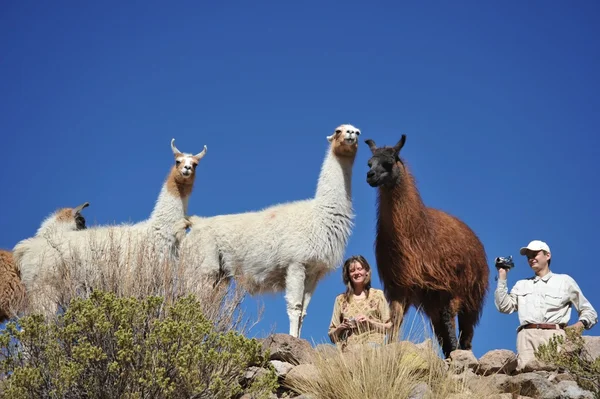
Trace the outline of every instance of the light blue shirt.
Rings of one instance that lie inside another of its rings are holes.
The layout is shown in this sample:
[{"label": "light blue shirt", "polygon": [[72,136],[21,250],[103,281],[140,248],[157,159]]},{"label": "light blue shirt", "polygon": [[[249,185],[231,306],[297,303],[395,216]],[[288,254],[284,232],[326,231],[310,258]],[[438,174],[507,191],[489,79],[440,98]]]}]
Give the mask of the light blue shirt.
[{"label": "light blue shirt", "polygon": [[550,272],[541,278],[537,276],[517,281],[517,282],[509,294],[507,290],[507,281],[499,279],[495,295],[495,306],[500,312],[509,314],[518,311],[520,325],[535,323],[568,324],[571,316],[571,305],[575,308],[579,315],[579,320],[586,320],[589,324],[588,329],[597,323],[598,319],[597,313],[589,302],[584,296],[580,288],[573,278],[566,274],[558,274]]}]

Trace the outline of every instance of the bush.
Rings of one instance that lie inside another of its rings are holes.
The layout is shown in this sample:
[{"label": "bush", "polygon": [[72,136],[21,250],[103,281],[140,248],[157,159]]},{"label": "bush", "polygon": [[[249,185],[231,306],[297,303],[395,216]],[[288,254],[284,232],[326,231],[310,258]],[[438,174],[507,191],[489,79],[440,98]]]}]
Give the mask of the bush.
[{"label": "bush", "polygon": [[582,330],[575,328],[567,328],[565,331],[565,337],[556,335],[551,338],[548,343],[539,345],[535,353],[536,358],[544,362],[552,364],[575,377],[579,386],[596,394],[596,397],[600,398],[600,356],[593,360],[588,352],[587,352],[582,334]]},{"label": "bush", "polygon": [[[0,348],[6,355],[0,359],[0,374],[7,376],[0,383],[0,398],[129,398],[232,398],[240,395],[242,391],[253,394],[257,397],[267,397],[277,386],[277,376],[267,362],[268,357],[262,357],[260,345],[255,339],[249,339],[236,331],[219,331],[202,313],[200,303],[191,295],[183,297],[168,306],[160,297],[134,298],[120,298],[111,293],[94,291],[88,299],[75,299],[70,303],[66,313],[48,324],[41,315],[26,316],[19,321],[24,330],[19,331],[13,322],[0,335]],[[244,378],[245,370],[252,365],[266,368],[270,371],[248,383]]]}]

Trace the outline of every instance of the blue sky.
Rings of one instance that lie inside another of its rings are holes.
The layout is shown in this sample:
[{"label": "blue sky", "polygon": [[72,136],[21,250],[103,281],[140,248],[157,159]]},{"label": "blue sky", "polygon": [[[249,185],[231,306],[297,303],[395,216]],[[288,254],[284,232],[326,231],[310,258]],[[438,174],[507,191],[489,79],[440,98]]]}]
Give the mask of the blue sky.
[{"label": "blue sky", "polygon": [[[376,191],[365,183],[369,151],[363,140],[371,137],[379,145],[394,144],[404,132],[408,138],[403,153],[413,172],[425,203],[458,216],[473,228],[484,244],[491,269],[489,294],[473,343],[476,357],[496,348],[515,349],[517,315],[501,315],[493,305],[494,276],[493,257],[513,254],[517,265],[509,276],[509,285],[532,274],[517,249],[534,238],[547,241],[553,251],[553,271],[572,275],[596,309],[600,311],[596,249],[598,238],[598,127],[600,120],[600,53],[597,2],[474,2],[303,2],[176,2],[126,2],[4,2],[0,14],[0,184],[4,189],[0,198],[0,248],[12,248],[19,240],[33,235],[41,220],[56,208],[90,201],[86,214],[90,225],[147,219],[173,158],[168,144],[173,136],[182,151],[199,152],[206,143],[209,152],[200,165],[189,213],[211,215],[242,212],[313,196],[327,145],[325,137],[340,123],[351,123],[363,131],[353,174],[353,200],[357,219],[346,254],[362,254],[376,267],[373,251]],[[319,283],[303,327],[303,338],[324,342],[335,296],[343,290],[339,268]],[[253,310],[256,299],[266,306],[264,318],[254,331],[258,337],[270,330],[288,332],[288,322],[282,294],[249,299],[246,305]],[[411,310],[408,321],[420,319]],[[598,335],[598,326],[588,333]],[[382,287],[375,276],[374,287]]]}]

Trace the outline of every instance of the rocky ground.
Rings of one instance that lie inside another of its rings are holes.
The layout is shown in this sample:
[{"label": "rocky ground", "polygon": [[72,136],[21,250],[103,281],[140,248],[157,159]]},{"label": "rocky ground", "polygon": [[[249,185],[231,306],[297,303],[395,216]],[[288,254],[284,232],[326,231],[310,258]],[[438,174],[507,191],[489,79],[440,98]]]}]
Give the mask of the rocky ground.
[{"label": "rocky ground", "polygon": [[[548,366],[535,361],[520,372],[516,372],[517,362],[516,355],[513,351],[500,349],[491,351],[477,359],[471,351],[455,350],[446,362],[448,368],[455,372],[455,378],[463,380],[467,386],[475,386],[482,383],[490,384],[497,389],[496,399],[532,398],[551,399],[594,399],[594,394],[579,387],[573,376],[560,372]],[[270,362],[276,370],[282,387],[272,398],[285,398],[308,399],[306,396],[298,394],[286,388],[285,383],[296,378],[317,378],[317,368],[311,363],[316,351],[334,350],[332,346],[322,345],[313,348],[307,340],[294,338],[286,334],[274,334],[262,340],[264,349],[270,352]],[[584,336],[588,351],[594,359],[600,356],[600,337]],[[412,392],[411,399],[422,399],[428,397],[428,387],[423,383]],[[246,371],[246,378],[251,379],[267,370],[252,367]],[[430,344],[426,342],[417,345],[407,342],[401,344],[413,346],[415,350],[423,350]],[[468,396],[456,394],[453,399],[457,399]],[[250,395],[244,395],[242,399],[251,399]]]}]

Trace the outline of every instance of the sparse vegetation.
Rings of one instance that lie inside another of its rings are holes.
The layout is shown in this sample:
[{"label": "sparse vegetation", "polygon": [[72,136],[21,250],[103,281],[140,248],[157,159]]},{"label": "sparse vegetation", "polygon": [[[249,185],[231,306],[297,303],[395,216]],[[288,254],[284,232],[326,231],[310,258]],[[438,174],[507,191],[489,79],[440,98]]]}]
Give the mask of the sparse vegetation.
[{"label": "sparse vegetation", "polygon": [[433,347],[419,347],[407,341],[372,348],[367,345],[358,346],[354,349],[345,353],[338,350],[320,351],[314,364],[317,372],[313,378],[295,379],[289,382],[289,388],[315,399],[339,399],[352,398],[375,399],[404,399],[421,392],[423,398],[447,398],[455,394],[466,394],[470,398],[488,398],[497,393],[491,385],[483,380],[466,384],[467,380],[456,375]]},{"label": "sparse vegetation", "polygon": [[[41,315],[31,315],[19,320],[24,331],[19,331],[15,323],[10,323],[0,336],[0,346],[6,354],[0,360],[0,373],[9,376],[0,383],[0,398],[139,398],[234,398],[243,392],[254,394],[256,398],[266,397],[277,387],[277,376],[261,353],[260,344],[254,339],[248,339],[236,330],[219,331],[213,322],[204,315],[199,301],[191,294],[166,305],[162,298],[153,296],[142,299],[120,296],[95,290],[88,299],[74,299],[63,315],[48,322]],[[244,380],[244,373],[251,364],[270,370],[251,381]]]},{"label": "sparse vegetation", "polygon": [[585,342],[580,330],[576,328],[567,328],[565,331],[565,337],[557,335],[553,336],[547,344],[543,344],[539,346],[535,353],[536,358],[544,362],[556,365],[563,371],[565,371],[574,376],[577,381],[578,385],[585,389],[595,393],[596,397],[600,399],[600,356],[593,361],[585,346]]}]

